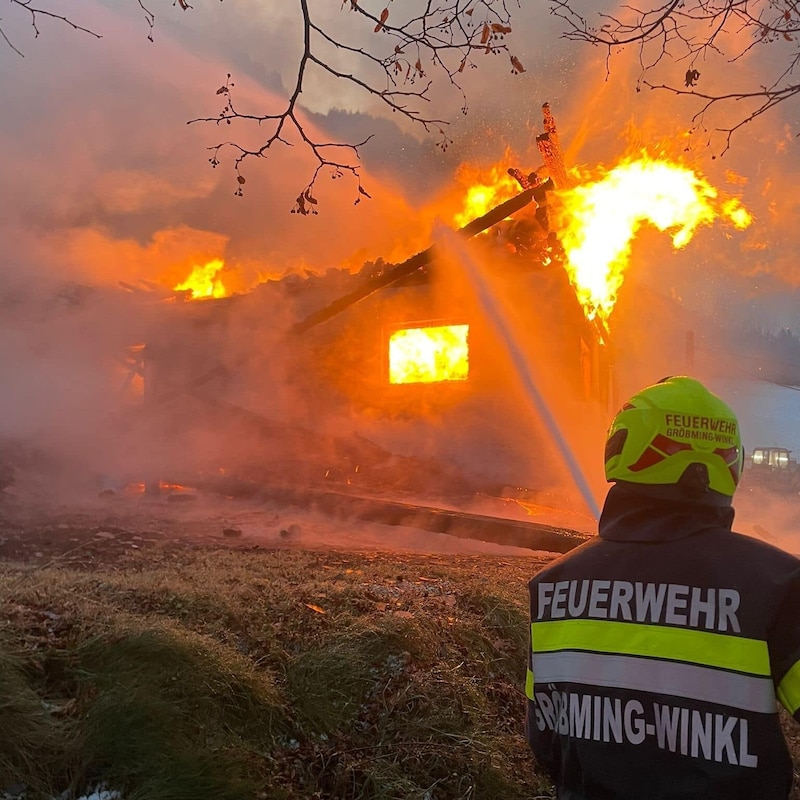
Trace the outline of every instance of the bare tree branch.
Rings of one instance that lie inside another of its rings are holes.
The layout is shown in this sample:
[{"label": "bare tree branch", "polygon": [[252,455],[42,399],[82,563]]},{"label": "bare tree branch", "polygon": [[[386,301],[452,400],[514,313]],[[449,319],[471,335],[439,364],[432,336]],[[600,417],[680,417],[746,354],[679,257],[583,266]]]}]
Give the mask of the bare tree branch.
[{"label": "bare tree branch", "polygon": [[[721,144],[713,157],[724,155],[730,148],[733,135],[744,126],[800,93],[800,84],[794,76],[800,57],[800,0],[678,0],[667,0],[643,8],[621,3],[616,14],[596,13],[596,20],[577,10],[578,0],[549,0],[551,13],[565,21],[564,38],[605,48],[607,74],[613,56],[625,48],[636,48],[641,69],[636,91],[646,88],[666,91],[699,101],[699,110],[691,117],[691,132],[703,131],[708,134],[707,144],[713,147],[721,138]],[[728,92],[700,92],[695,88],[702,75],[697,67],[715,56],[733,64],[760,46],[780,44],[787,44],[792,51],[766,85],[738,87]],[[672,63],[684,63],[683,87],[675,83],[650,81],[649,74],[667,59]],[[706,124],[729,107],[735,107],[733,124]]]},{"label": "bare tree branch", "polygon": [[[48,18],[68,26],[75,30],[97,38],[102,38],[100,34],[89,28],[78,24],[68,17],[51,11],[45,7],[35,3],[31,0],[9,0],[12,6],[28,15],[30,23],[34,31],[34,38],[38,38],[40,34],[39,23],[40,18]],[[0,36],[14,52],[23,57],[25,56],[20,49],[12,43],[0,23]]]},{"label": "bare tree branch", "polygon": [[[452,143],[446,132],[447,120],[431,112],[431,88],[438,81],[456,91],[461,99],[461,113],[468,114],[467,95],[460,81],[465,70],[477,68],[480,56],[500,53],[509,56],[513,75],[526,71],[521,61],[507,49],[506,36],[512,32],[510,3],[519,8],[521,0],[356,0],[339,0],[341,13],[354,15],[348,38],[333,31],[336,26],[324,25],[316,18],[309,0],[280,0],[296,9],[302,32],[302,41],[291,87],[275,110],[241,111],[233,98],[234,86],[230,73],[217,92],[224,100],[223,110],[215,117],[201,117],[188,121],[231,125],[234,120],[256,124],[256,130],[266,130],[258,146],[246,146],[234,140],[224,140],[209,148],[211,167],[219,166],[223,152],[232,151],[237,185],[235,194],[241,196],[246,179],[242,171],[246,160],[267,157],[274,145],[303,145],[317,161],[310,178],[298,194],[293,211],[307,216],[317,213],[316,182],[323,171],[335,178],[349,177],[355,181],[355,204],[370,196],[362,184],[360,150],[371,137],[358,142],[317,141],[304,119],[300,101],[310,70],[356,87],[362,94],[435,136],[437,146],[444,150]],[[12,6],[29,15],[37,38],[39,34],[38,20],[47,17],[98,38],[100,34],[48,9],[45,0],[10,0]],[[136,0],[149,28],[148,39],[152,40],[155,17],[143,0]],[[21,54],[0,25],[0,35],[15,52]],[[172,0],[185,11],[192,7],[187,0]]]},{"label": "bare tree branch", "polygon": [[[364,94],[435,135],[437,146],[444,150],[452,143],[445,131],[448,121],[426,110],[430,105],[430,91],[436,77],[440,77],[462,97],[461,113],[468,114],[467,96],[459,80],[464,70],[476,68],[479,55],[508,53],[514,74],[525,71],[521,62],[509,53],[505,37],[511,32],[511,13],[505,0],[429,0],[415,4],[416,12],[409,15],[405,7],[390,0],[378,14],[365,7],[369,0],[342,0],[340,11],[356,14],[357,34],[354,41],[338,36],[315,20],[307,0],[290,0],[296,3],[302,23],[303,44],[293,85],[285,105],[271,113],[242,112],[234,103],[230,74],[218,93],[225,95],[225,107],[217,117],[203,117],[189,121],[222,124],[243,120],[271,126],[258,148],[247,148],[232,140],[212,146],[210,162],[216,168],[225,149],[235,151],[234,165],[239,185],[235,193],[240,196],[245,179],[240,170],[247,159],[267,157],[274,144],[291,146],[294,138],[308,148],[318,163],[309,180],[298,195],[293,212],[306,215],[318,213],[314,191],[318,177],[327,170],[334,179],[349,176],[356,181],[355,205],[368,195],[361,181],[359,150],[371,137],[357,143],[317,142],[307,131],[298,106],[309,69],[356,86]],[[353,64],[348,70],[335,65],[329,55],[335,52],[345,55]]]}]

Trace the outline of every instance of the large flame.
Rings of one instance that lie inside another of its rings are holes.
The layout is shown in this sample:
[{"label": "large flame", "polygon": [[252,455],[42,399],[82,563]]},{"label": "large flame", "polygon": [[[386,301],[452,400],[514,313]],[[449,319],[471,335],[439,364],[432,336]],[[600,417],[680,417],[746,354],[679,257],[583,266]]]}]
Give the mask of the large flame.
[{"label": "large flame", "polygon": [[719,192],[702,177],[690,169],[667,160],[649,158],[644,153],[640,158],[626,160],[593,182],[583,182],[558,194],[560,211],[556,229],[566,255],[566,267],[578,298],[589,321],[598,318],[605,323],[613,310],[629,259],[632,242],[642,224],[649,223],[661,231],[669,231],[675,249],[684,247],[692,238],[699,226],[712,224],[717,218],[726,218],[739,229],[747,228],[753,218],[736,198],[720,199]]},{"label": "large flame", "polygon": [[459,325],[411,328],[395,331],[389,338],[389,379],[391,384],[428,383],[444,381],[463,381],[469,378],[469,325]]},{"label": "large flame", "polygon": [[219,298],[227,296],[228,292],[222,280],[218,274],[224,267],[224,261],[220,259],[215,259],[203,265],[196,265],[187,279],[174,287],[175,291],[190,291],[192,299],[213,298]]},{"label": "large flame", "polygon": [[467,185],[462,207],[454,216],[454,223],[457,228],[463,227],[473,220],[482,216],[495,207],[517,195],[521,190],[517,181],[508,174],[507,167],[510,155],[508,152],[503,162],[485,169],[473,168],[468,165],[462,165],[458,179],[460,183]]}]

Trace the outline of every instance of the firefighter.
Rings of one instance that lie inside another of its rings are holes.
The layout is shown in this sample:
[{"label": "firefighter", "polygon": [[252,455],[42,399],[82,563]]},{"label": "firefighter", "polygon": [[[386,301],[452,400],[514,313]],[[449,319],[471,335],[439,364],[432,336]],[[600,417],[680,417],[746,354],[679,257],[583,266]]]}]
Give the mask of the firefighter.
[{"label": "firefighter", "polygon": [[695,379],[675,376],[638,392],[622,407],[609,428],[605,452],[605,474],[611,485],[599,520],[599,535],[551,564],[530,581],[531,644],[526,684],[527,706],[526,733],[535,757],[556,784],[558,800],[787,800],[792,785],[792,764],[779,720],[778,701],[800,722],[800,559],[763,542],[731,531],[734,513],[731,503],[744,461],[738,422],[730,407]]}]

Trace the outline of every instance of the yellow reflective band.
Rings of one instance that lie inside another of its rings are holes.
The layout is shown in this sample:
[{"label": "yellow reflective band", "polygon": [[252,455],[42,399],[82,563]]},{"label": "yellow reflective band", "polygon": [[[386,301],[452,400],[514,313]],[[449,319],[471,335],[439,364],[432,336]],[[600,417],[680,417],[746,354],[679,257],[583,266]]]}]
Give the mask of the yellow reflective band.
[{"label": "yellow reflective band", "polygon": [[[534,653],[574,650],[648,657],[686,662],[763,676],[771,676],[768,647],[765,641],[691,629],[589,619],[569,619],[561,621],[535,622],[531,624],[532,646]],[[790,681],[793,687],[800,687],[800,669],[795,674],[795,682]]]},{"label": "yellow reflective band", "polygon": [[793,715],[800,709],[800,661],[797,661],[784,676],[778,687],[777,694],[778,698],[783,706]]},{"label": "yellow reflective band", "polygon": [[530,667],[527,670],[526,674],[525,691],[526,695],[529,700],[534,700],[534,674]]}]

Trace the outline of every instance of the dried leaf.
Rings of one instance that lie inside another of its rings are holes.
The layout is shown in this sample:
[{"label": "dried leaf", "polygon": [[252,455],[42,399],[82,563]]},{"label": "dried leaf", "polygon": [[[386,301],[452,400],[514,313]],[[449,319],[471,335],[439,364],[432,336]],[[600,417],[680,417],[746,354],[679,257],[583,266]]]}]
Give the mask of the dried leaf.
[{"label": "dried leaf", "polygon": [[394,50],[395,54],[403,54],[404,52],[400,45],[395,45],[395,46]]},{"label": "dried leaf", "polygon": [[246,181],[244,177],[245,176],[239,175],[237,177],[238,184],[244,184],[247,182]]},{"label": "dried leaf", "polygon": [[359,184],[358,189],[358,190],[360,194],[366,196],[367,198],[372,199],[370,194],[360,185]]},{"label": "dried leaf", "polygon": [[308,603],[303,604],[311,610],[323,615],[326,614],[326,611],[320,607],[316,605]]},{"label": "dried leaf", "polygon": [[518,74],[519,73],[523,73],[526,71],[524,67],[517,57],[512,55],[510,58],[514,72]]},{"label": "dried leaf", "polygon": [[464,12],[466,15],[471,17],[473,15],[474,9],[475,8],[469,8]]},{"label": "dried leaf", "polygon": [[389,16],[389,12],[388,8],[384,8],[381,13],[379,22],[374,29],[376,33],[380,31],[384,26],[385,23]]},{"label": "dried leaf", "polygon": [[488,24],[484,24],[482,31],[481,38],[480,42],[482,45],[487,43],[489,39],[491,34],[491,30]]},{"label": "dried leaf", "polygon": [[229,91],[228,87],[223,85],[216,92],[217,95],[224,94],[222,93],[226,93]]},{"label": "dried leaf", "polygon": [[467,58],[463,59],[459,66],[458,71],[460,73],[464,71],[466,64],[466,59]]},{"label": "dried leaf", "polygon": [[493,33],[500,34],[506,34],[511,33],[512,29],[510,26],[506,26],[498,23],[492,23],[491,28]]}]

